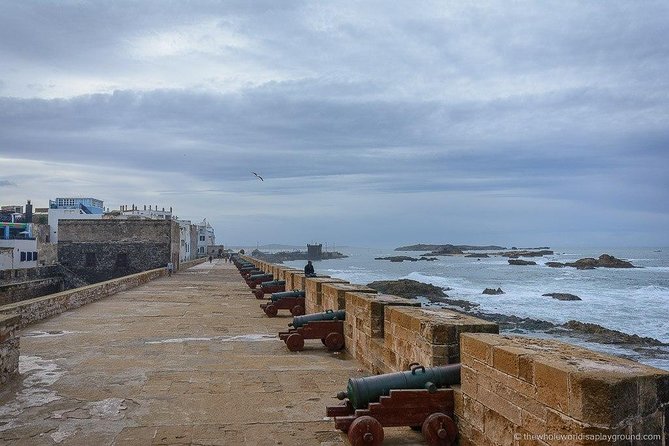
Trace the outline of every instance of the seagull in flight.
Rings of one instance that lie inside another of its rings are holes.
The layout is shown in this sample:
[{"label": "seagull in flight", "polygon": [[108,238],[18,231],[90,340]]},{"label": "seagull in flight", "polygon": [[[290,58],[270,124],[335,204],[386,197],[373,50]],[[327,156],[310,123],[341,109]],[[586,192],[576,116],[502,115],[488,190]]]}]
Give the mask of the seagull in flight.
[{"label": "seagull in flight", "polygon": [[262,181],[264,181],[264,180],[261,176],[254,172],[250,172],[253,174],[259,179]]}]

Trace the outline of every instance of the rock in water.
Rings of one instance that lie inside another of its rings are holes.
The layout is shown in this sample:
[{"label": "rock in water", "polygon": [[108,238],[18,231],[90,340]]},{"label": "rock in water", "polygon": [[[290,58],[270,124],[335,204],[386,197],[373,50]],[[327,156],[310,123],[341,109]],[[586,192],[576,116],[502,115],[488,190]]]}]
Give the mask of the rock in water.
[{"label": "rock in water", "polygon": [[536,265],[536,262],[532,261],[528,261],[519,259],[509,259],[508,262],[511,265],[522,265],[520,266],[529,265]]},{"label": "rock in water", "polygon": [[607,254],[602,254],[598,260],[598,266],[612,268],[635,268],[630,262],[619,259]]},{"label": "rock in water", "polygon": [[643,337],[636,335],[632,335],[615,330],[609,329],[597,324],[580,322],[581,321],[571,320],[561,326],[582,335],[587,335],[589,340],[605,344],[631,344],[651,346],[665,346],[666,344],[656,339],[648,337]]},{"label": "rock in water", "polygon": [[444,292],[442,288],[429,284],[427,284],[408,279],[399,279],[401,280],[389,281],[375,281],[366,285],[380,292],[410,298],[414,298],[417,296],[422,296],[428,298],[439,298],[448,297]]},{"label": "rock in water", "polygon": [[636,268],[630,262],[619,259],[607,254],[602,254],[598,259],[592,258],[583,258],[571,263],[567,263],[564,265],[575,267],[578,269],[593,269],[597,267],[616,268]]},{"label": "rock in water", "polygon": [[413,257],[407,256],[392,256],[388,257],[376,257],[375,260],[389,260],[392,262],[414,261],[416,261],[419,259]]},{"label": "rock in water", "polygon": [[548,293],[541,295],[544,296],[548,296],[558,300],[565,301],[578,301],[582,300],[581,298],[575,295],[568,293]]},{"label": "rock in water", "polygon": [[504,294],[503,290],[502,289],[498,287],[497,289],[491,288],[486,288],[482,293],[482,294],[491,295],[497,295]]}]

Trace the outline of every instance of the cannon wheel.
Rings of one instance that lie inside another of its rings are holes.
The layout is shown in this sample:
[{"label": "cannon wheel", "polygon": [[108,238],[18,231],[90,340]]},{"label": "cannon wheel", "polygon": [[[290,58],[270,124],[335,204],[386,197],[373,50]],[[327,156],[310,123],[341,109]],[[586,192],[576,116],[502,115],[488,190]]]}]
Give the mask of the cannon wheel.
[{"label": "cannon wheel", "polygon": [[336,351],[341,350],[344,346],[344,339],[341,334],[336,332],[332,332],[327,335],[324,343],[328,350],[332,351]]},{"label": "cannon wheel", "polygon": [[272,304],[268,304],[264,309],[265,312],[268,317],[274,317],[277,315],[278,311],[277,307],[276,306]]},{"label": "cannon wheel", "polygon": [[293,316],[300,316],[305,314],[304,312],[304,308],[300,305],[294,305],[296,306],[292,307],[290,311]]},{"label": "cannon wheel", "polygon": [[440,412],[436,412],[428,416],[424,422],[422,428],[422,433],[429,446],[451,446],[455,444],[455,440],[457,436],[457,428],[453,420],[448,416]]},{"label": "cannon wheel", "polygon": [[264,293],[262,289],[255,289],[253,292],[254,296],[255,294],[256,299],[261,299],[264,297]]},{"label": "cannon wheel", "polygon": [[360,416],[353,421],[350,426],[347,433],[351,446],[378,446],[383,443],[384,435],[383,428],[379,421],[370,416]]},{"label": "cannon wheel", "polygon": [[289,350],[294,352],[295,351],[302,351],[304,347],[304,337],[298,333],[292,333],[286,340],[286,344]]}]

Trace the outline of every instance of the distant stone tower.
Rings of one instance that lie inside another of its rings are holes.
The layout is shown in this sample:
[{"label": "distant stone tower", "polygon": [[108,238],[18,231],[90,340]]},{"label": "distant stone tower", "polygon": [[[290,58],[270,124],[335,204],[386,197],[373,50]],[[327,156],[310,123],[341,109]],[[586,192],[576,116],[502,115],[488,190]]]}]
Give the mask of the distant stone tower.
[{"label": "distant stone tower", "polygon": [[321,260],[322,258],[322,244],[314,244],[316,245],[307,244],[307,259],[310,260]]}]

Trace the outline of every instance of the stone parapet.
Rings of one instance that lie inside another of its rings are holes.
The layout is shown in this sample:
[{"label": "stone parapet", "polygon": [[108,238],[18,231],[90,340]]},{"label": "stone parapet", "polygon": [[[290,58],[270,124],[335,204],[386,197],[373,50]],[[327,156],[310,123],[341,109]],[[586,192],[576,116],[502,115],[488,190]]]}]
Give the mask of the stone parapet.
[{"label": "stone parapet", "polygon": [[286,278],[286,290],[304,290],[304,272],[299,270],[286,270],[284,274]]},{"label": "stone parapet", "polygon": [[667,410],[669,406],[669,372],[556,341],[534,339],[522,337],[467,333],[461,336],[462,383],[462,410],[458,423],[462,438],[461,445],[616,445],[645,444],[664,445],[661,439],[645,442],[632,442],[628,436],[641,435],[666,435]]},{"label": "stone parapet", "polygon": [[[0,306],[0,315],[15,313],[21,315],[21,327],[28,325],[35,322],[87,304],[124,290],[136,287],[149,281],[163,276],[167,274],[166,268],[158,268],[86,286],[6,305]],[[207,259],[197,259],[192,261],[184,262],[179,266],[181,270],[204,262]]]},{"label": "stone parapet", "polygon": [[347,284],[348,282],[341,279],[325,277],[318,277],[314,278],[305,278],[305,289],[306,297],[305,301],[307,314],[322,312],[325,310],[330,308],[324,308],[322,302],[322,285],[329,283]]},{"label": "stone parapet", "polygon": [[410,363],[418,363],[427,366],[445,365],[460,362],[460,348],[459,341],[461,333],[499,333],[498,324],[449,310],[438,308],[413,308],[393,306],[386,309],[385,322],[386,344],[396,360],[394,368],[400,370],[406,370]]},{"label": "stone parapet", "polygon": [[20,324],[20,316],[16,314],[4,314],[0,316],[0,387],[17,376],[18,376],[19,354],[19,338],[17,334]]},{"label": "stone parapet", "polygon": [[346,304],[346,318],[344,322],[344,335],[347,350],[367,368],[373,372],[378,373],[398,370],[394,367],[396,360],[391,350],[387,347],[390,339],[384,336],[384,322],[386,315],[386,310],[396,306],[421,306],[415,299],[408,299],[396,296],[381,294],[374,294],[366,292],[345,292]]},{"label": "stone parapet", "polygon": [[340,310],[346,310],[346,293],[353,292],[377,294],[377,291],[367,286],[347,283],[327,283],[322,285],[322,305],[323,309]]},{"label": "stone parapet", "polygon": [[64,283],[63,278],[59,276],[38,279],[22,282],[18,282],[6,284],[0,284],[0,306],[28,299],[58,292],[64,290]]}]

